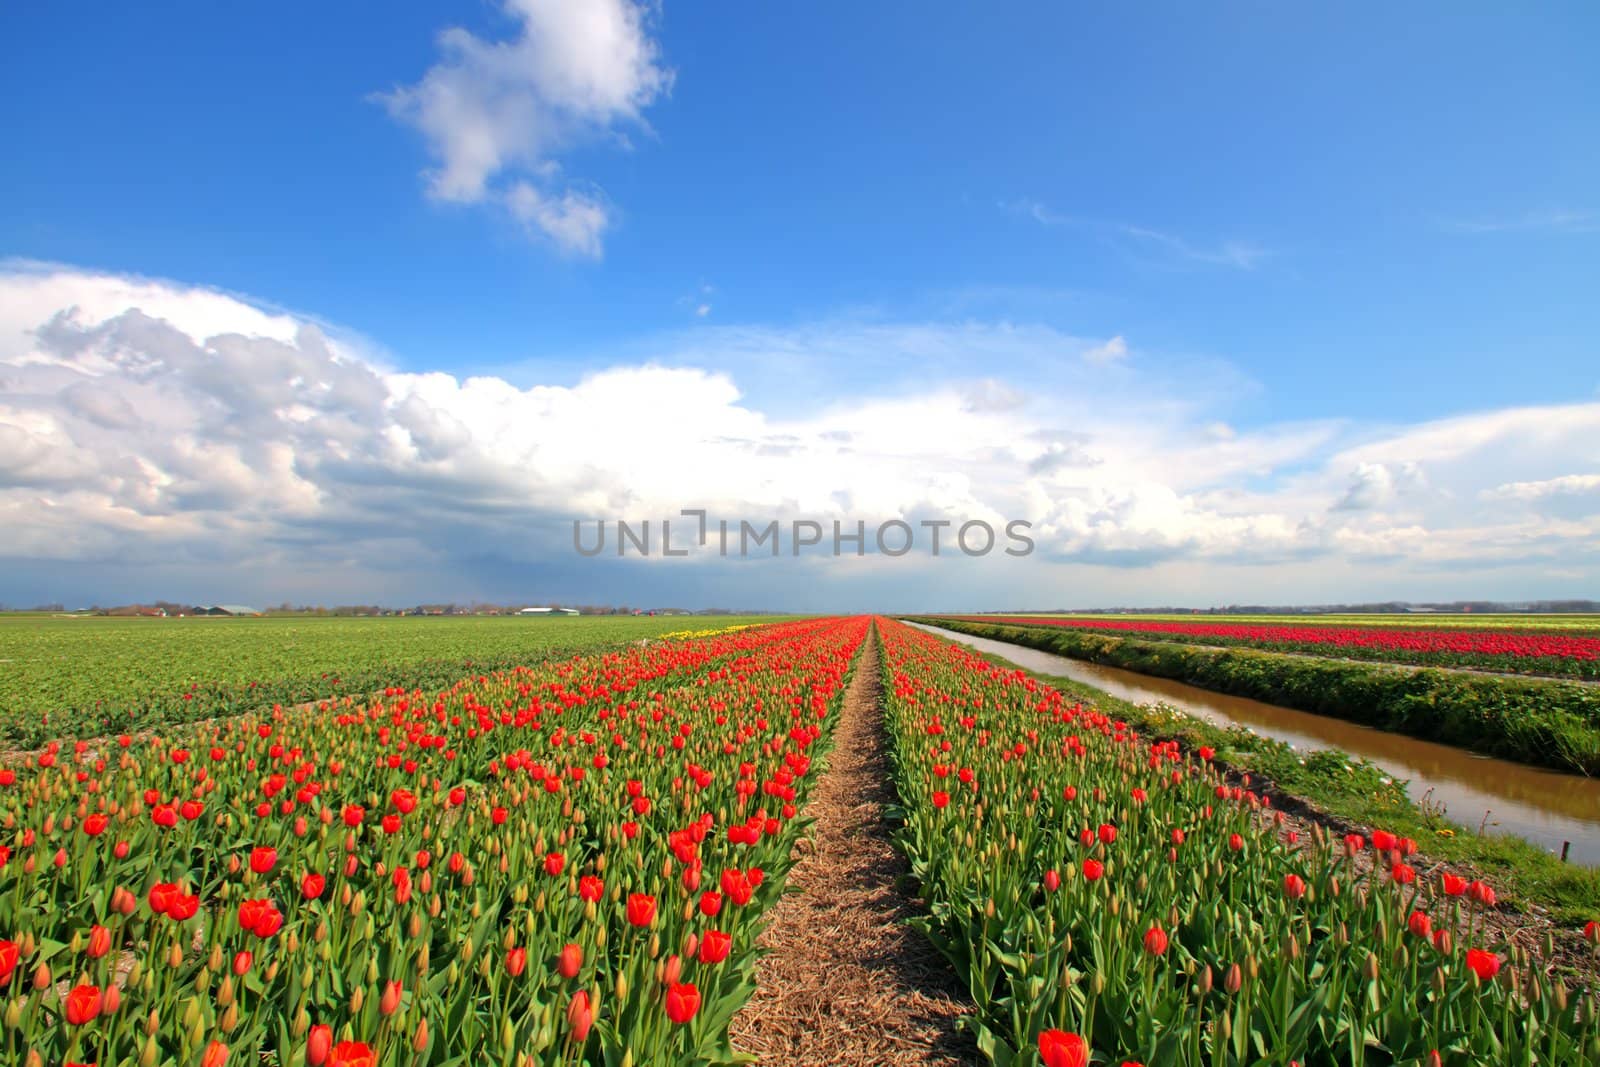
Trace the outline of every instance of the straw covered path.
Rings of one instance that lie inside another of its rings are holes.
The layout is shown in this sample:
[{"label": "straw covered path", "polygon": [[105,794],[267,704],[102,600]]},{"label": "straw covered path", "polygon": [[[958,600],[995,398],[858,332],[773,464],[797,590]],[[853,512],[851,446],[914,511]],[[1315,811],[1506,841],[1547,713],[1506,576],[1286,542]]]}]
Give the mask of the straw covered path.
[{"label": "straw covered path", "polygon": [[905,925],[915,908],[898,884],[907,867],[893,847],[882,809],[894,799],[884,741],[882,691],[876,630],[864,644],[835,731],[835,747],[804,811],[815,820],[810,839],[801,843],[788,882],[790,891],[774,907],[760,943],[770,951],[758,964],[756,993],[732,1023],[734,1046],[775,1067],[865,1067],[869,1065],[954,1067],[982,1063],[969,1036],[957,1029],[957,1020],[972,1008],[949,966],[920,934]]}]

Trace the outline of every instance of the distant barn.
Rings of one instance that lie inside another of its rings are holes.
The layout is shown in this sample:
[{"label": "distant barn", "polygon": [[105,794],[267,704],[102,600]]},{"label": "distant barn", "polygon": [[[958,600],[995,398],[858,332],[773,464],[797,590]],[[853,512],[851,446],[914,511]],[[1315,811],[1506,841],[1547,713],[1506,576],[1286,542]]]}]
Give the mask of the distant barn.
[{"label": "distant barn", "polygon": [[248,617],[259,616],[263,614],[259,609],[242,605],[213,605],[198,609],[196,613],[211,616],[234,617]]},{"label": "distant barn", "polygon": [[517,616],[528,617],[540,617],[575,616],[579,615],[579,611],[571,608],[531,607],[524,607],[517,612]]}]

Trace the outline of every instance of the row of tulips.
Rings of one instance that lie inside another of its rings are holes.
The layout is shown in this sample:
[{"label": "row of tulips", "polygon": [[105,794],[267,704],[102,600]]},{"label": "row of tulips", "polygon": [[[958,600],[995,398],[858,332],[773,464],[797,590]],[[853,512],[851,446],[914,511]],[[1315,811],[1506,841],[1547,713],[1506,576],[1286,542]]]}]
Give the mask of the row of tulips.
[{"label": "row of tulips", "polygon": [[896,779],[908,815],[902,841],[929,905],[923,928],[970,983],[979,1046],[999,1067],[1098,1063],[1167,1065],[1600,1064],[1600,1027],[1593,995],[1546,976],[1541,960],[1497,942],[1484,916],[1495,900],[1491,886],[1421,872],[1413,843],[1378,830],[1367,837],[1296,833],[1245,785],[1230,785],[1210,764],[1207,749],[1191,756],[1064,697],[1060,692],[920,631],[881,621],[888,720]]},{"label": "row of tulips", "polygon": [[1600,678],[1600,637],[1574,633],[1544,633],[1498,628],[1471,629],[1464,627],[1406,628],[1380,625],[1368,626],[1184,621],[1132,618],[1021,616],[966,616],[966,621],[1059,628],[1189,643],[1252,647],[1266,650],[1347,657],[1422,665],[1560,674],[1586,678]]},{"label": "row of tulips", "polygon": [[383,1067],[414,1065],[718,1064],[734,1061],[727,1025],[750,991],[761,910],[780,893],[814,758],[825,744],[867,621],[819,619],[470,677],[437,691],[390,689],[381,696],[175,729],[167,736],[56,744],[0,775],[0,1065]]}]

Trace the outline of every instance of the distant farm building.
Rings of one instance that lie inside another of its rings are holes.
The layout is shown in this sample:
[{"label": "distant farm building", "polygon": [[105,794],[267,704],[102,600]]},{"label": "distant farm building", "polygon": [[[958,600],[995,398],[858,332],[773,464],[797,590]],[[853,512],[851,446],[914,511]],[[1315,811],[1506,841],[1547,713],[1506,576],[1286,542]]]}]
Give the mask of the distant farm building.
[{"label": "distant farm building", "polygon": [[524,607],[517,612],[517,616],[530,617],[576,616],[580,614],[577,609],[560,607]]},{"label": "distant farm building", "polygon": [[242,605],[213,605],[211,606],[197,609],[195,614],[200,615],[230,617],[250,617],[259,616],[263,614],[259,609]]}]

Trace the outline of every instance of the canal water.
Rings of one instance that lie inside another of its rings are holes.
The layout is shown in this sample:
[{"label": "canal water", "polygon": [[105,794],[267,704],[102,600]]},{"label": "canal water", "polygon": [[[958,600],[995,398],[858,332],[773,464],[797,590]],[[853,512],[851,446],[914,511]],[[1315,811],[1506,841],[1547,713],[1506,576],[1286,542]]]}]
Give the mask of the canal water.
[{"label": "canal water", "polygon": [[1333,748],[1373,762],[1398,780],[1406,780],[1411,798],[1443,806],[1450,820],[1474,830],[1482,824],[1486,832],[1517,835],[1556,854],[1570,841],[1570,862],[1600,867],[1600,780],[1477,755],[1456,747],[1410,738],[1333,718],[1215,692],[1178,682],[1064,657],[1014,644],[910,623],[939,636],[1003,658],[1030,671],[1075,680],[1135,704],[1164,703],[1221,726],[1240,725],[1303,750]]}]

